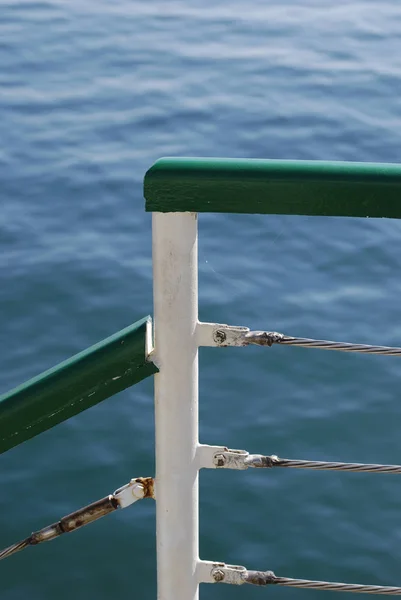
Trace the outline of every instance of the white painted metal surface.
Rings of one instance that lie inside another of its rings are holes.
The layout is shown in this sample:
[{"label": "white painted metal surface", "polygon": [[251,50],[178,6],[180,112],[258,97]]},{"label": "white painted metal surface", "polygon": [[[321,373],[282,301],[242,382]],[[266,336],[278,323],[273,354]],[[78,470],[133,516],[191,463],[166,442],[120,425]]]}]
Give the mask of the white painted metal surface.
[{"label": "white painted metal surface", "polygon": [[245,575],[247,571],[244,566],[236,565],[228,565],[223,563],[208,561],[200,561],[198,567],[198,577],[200,582],[207,583],[224,583],[238,585],[245,583]]},{"label": "white painted metal surface", "polygon": [[196,334],[198,314],[198,298],[197,215],[190,213],[153,213],[152,218],[155,338],[154,360],[161,370],[155,377],[156,465],[157,500],[156,505],[157,535],[157,576],[159,600],[196,600],[198,596],[198,461],[197,457],[198,437],[198,346]]},{"label": "white painted metal surface", "polygon": [[213,346],[217,347],[240,346],[245,346],[245,335],[250,332],[250,328],[239,326],[230,326],[226,324],[206,323],[199,322],[197,328],[197,340],[199,346]]},{"label": "white painted metal surface", "polygon": [[133,478],[129,483],[116,490],[113,495],[116,500],[121,508],[125,508],[129,506],[135,502],[144,498],[145,496],[145,490],[143,485],[139,483]]}]

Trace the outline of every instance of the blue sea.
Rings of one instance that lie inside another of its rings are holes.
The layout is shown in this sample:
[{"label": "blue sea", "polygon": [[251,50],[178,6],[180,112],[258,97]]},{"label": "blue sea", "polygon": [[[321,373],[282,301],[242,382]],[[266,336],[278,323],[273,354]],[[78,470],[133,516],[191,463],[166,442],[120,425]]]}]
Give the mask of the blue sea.
[{"label": "blue sea", "polygon": [[[0,393],[7,390],[152,312],[151,217],[144,210],[142,184],[144,173],[160,156],[191,156],[401,162],[401,4],[395,0],[319,0],[147,0],[48,0],[0,1]],[[204,214],[200,215],[199,286],[200,319],[308,337],[401,346],[401,223],[395,220]],[[392,463],[401,463],[400,358],[353,355],[285,347],[236,349],[202,349],[200,355],[201,441],[289,458]],[[401,586],[401,480],[398,476],[279,470],[201,472],[200,557],[294,577]],[[150,379],[0,456],[0,549],[115,489],[134,477],[154,474],[153,383]],[[152,599],[156,597],[155,506],[148,500],[48,544],[29,549],[0,563],[1,600],[78,600],[120,598]],[[201,599],[323,599],[329,592],[203,585]]]}]

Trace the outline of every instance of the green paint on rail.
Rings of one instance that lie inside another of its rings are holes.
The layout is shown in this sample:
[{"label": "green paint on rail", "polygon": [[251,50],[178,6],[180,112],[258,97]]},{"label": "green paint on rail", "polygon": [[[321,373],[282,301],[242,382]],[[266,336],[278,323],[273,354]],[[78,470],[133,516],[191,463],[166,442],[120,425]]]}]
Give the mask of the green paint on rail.
[{"label": "green paint on rail", "polygon": [[213,212],[261,214],[286,214],[299,215],[401,218],[401,165],[391,164],[243,159],[175,158],[161,158],[149,169],[144,178],[144,193],[147,211],[172,212]]},{"label": "green paint on rail", "polygon": [[146,332],[151,323],[150,316],[139,321],[21,385],[0,397],[0,454],[43,432],[157,372],[157,367],[152,363],[146,361],[145,352]]}]

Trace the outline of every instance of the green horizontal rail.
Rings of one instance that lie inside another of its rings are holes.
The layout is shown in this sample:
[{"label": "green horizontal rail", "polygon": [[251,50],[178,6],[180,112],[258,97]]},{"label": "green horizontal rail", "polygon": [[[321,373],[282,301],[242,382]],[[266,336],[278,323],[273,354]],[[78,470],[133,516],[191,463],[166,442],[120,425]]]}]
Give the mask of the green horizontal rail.
[{"label": "green horizontal rail", "polygon": [[261,214],[285,214],[300,215],[401,218],[401,165],[362,163],[265,160],[249,159],[162,158],[149,169],[144,178],[144,193],[147,211],[170,212],[213,212]]},{"label": "green horizontal rail", "polygon": [[151,325],[151,318],[147,317],[130,326],[28,381],[0,397],[0,454],[43,432],[155,373],[157,369],[153,363],[146,361],[145,350],[147,327]]}]

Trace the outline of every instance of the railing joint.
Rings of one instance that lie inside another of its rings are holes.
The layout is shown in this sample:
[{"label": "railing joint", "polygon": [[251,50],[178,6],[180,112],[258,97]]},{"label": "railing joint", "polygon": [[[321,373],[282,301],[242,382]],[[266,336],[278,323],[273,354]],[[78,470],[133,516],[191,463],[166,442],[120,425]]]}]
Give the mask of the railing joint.
[{"label": "railing joint", "polygon": [[222,562],[204,561],[199,561],[197,571],[198,579],[199,583],[225,583],[235,585],[242,585],[245,581],[245,576],[247,572],[246,567],[235,565],[228,565]]},{"label": "railing joint", "polygon": [[249,454],[246,450],[230,449],[224,446],[212,446],[200,444],[197,451],[199,469],[200,468],[209,468],[214,469],[221,468],[241,470],[247,469],[250,466],[245,462]]},{"label": "railing joint", "polygon": [[241,326],[231,326],[226,324],[210,323],[206,323],[198,322],[197,327],[197,338],[199,346],[224,347],[234,346],[235,347],[239,347],[244,345],[245,335],[250,332],[249,328]]}]

